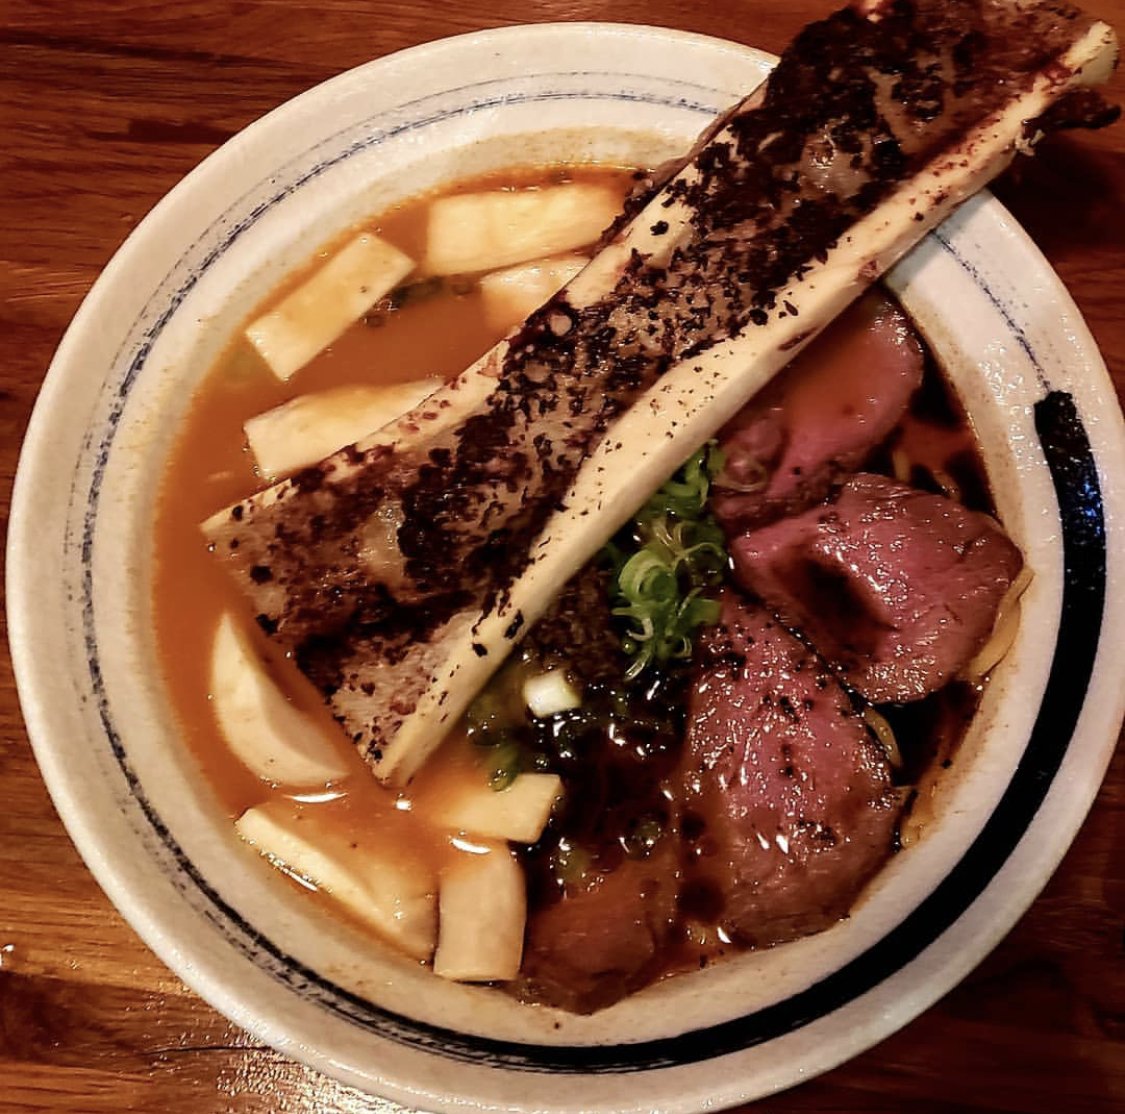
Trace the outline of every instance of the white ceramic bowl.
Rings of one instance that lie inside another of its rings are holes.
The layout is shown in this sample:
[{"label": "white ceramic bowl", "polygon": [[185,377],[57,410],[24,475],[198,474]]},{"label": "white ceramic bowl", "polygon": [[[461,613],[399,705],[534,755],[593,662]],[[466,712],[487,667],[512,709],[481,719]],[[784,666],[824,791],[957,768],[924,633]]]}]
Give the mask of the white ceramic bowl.
[{"label": "white ceramic bowl", "polygon": [[1125,433],[1106,371],[1072,303],[1030,243],[994,198],[978,196],[894,270],[892,284],[956,383],[980,433],[1000,511],[1036,573],[1018,641],[991,684],[954,769],[941,781],[939,817],[919,843],[892,860],[850,919],[826,933],[659,984],[589,1019],[519,1005],[494,991],[446,984],[284,895],[255,855],[240,844],[180,740],[155,663],[150,599],[153,505],[159,475],[195,386],[248,310],[311,249],[364,216],[436,184],[501,165],[579,159],[651,164],[685,148],[710,117],[764,77],[769,58],[734,44],[642,27],[578,24],[500,30],[434,43],[349,72],[284,106],[222,147],[158,205],[107,267],[62,342],[29,427],[12,508],[8,592],[12,648],[29,735],[60,814],[98,881],[150,946],[210,1002],[267,1042],[351,1084],[424,1109],[689,1111],[748,1100],[828,1069],[903,1025],[966,974],[1019,917],[1055,867],[1096,793],[1125,707],[1112,642],[1125,627],[1122,578]]}]

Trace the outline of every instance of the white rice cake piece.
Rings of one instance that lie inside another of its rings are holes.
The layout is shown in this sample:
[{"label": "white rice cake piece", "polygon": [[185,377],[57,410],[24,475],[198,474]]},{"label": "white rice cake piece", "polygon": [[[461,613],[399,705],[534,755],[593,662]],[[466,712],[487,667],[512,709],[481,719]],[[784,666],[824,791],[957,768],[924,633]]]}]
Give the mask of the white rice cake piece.
[{"label": "white rice cake piece", "polygon": [[247,338],[279,379],[287,380],[333,341],[414,270],[415,263],[409,256],[372,233],[363,232],[351,240],[324,265],[273,308],[252,322],[246,329]]},{"label": "white rice cake piece", "polygon": [[579,273],[589,260],[578,253],[539,259],[490,273],[481,277],[479,285],[483,301],[485,318],[490,327],[506,332],[522,322]]},{"label": "white rice cake piece", "polygon": [[309,811],[299,812],[291,805],[268,804],[248,809],[235,823],[238,834],[280,869],[326,893],[406,955],[426,962],[433,954],[436,942],[436,877],[394,845],[381,846],[356,835],[339,832],[320,822]]},{"label": "white rice cake piece", "polygon": [[447,979],[478,982],[511,980],[518,975],[521,962],[526,919],[526,885],[522,870],[510,849],[505,844],[489,844],[473,850],[463,850],[442,870],[439,899],[439,937],[434,959],[434,973]]},{"label": "white rice cake piece", "polygon": [[291,702],[273,680],[247,634],[228,612],[221,617],[212,642],[210,681],[211,702],[221,734],[239,761],[263,780],[293,788],[313,788],[344,777],[349,771],[348,760],[325,729]]},{"label": "white rice cake piece", "polygon": [[593,243],[621,211],[619,192],[605,186],[585,183],[571,183],[535,189],[501,190],[452,195],[434,201],[428,211],[426,247],[421,269],[432,275],[465,274],[491,270],[570,251]]},{"label": "white rice cake piece", "polygon": [[524,844],[534,844],[541,836],[555,802],[562,794],[562,780],[555,774],[529,772],[520,774],[504,789],[494,790],[482,776],[479,781],[464,779],[445,787],[443,792],[435,793],[424,815],[435,825],[479,837],[507,840]]},{"label": "white rice cake piece", "polygon": [[431,377],[404,383],[383,386],[369,385],[342,386],[299,396],[248,420],[243,426],[262,478],[272,482],[318,462],[386,426],[419,404],[442,384],[441,378]]}]

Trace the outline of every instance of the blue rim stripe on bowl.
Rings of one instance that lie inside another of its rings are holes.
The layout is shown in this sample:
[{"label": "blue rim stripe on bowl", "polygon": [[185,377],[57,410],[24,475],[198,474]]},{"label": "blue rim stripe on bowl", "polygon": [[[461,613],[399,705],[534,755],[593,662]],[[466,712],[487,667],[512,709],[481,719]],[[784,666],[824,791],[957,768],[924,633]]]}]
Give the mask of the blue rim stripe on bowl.
[{"label": "blue rim stripe on bowl", "polygon": [[[389,137],[492,104],[564,99],[626,100],[687,109],[712,116],[715,107],[684,99],[638,94],[596,94],[559,90],[482,100],[419,117],[350,145],[331,159],[318,163],[294,182],[251,210],[193,270],[142,338],[118,388],[97,453],[87,501],[81,545],[83,580],[83,625],[92,686],[106,737],[134,800],[184,876],[176,884],[193,887],[209,901],[208,917],[240,952],[275,979],[312,995],[324,1009],[388,1040],[462,1061],[538,1072],[629,1073],[698,1062],[757,1045],[798,1029],[853,1001],[901,969],[943,934],[972,904],[1011,855],[1043,801],[1067,751],[1089,684],[1099,639],[1106,588],[1105,525],[1096,463],[1071,395],[1052,390],[1035,407],[1036,427],[1062,511],[1065,580],[1060,628],[1049,679],[1028,746],[999,803],[971,847],[930,896],[877,944],[823,980],[786,1000],[735,1019],[670,1038],[615,1045],[533,1045],[462,1034],[393,1013],[331,982],[283,951],[227,905],[190,861],[144,794],[113,721],[106,694],[94,628],[91,560],[97,504],[110,451],[130,391],[160,333],[202,274],[273,205],[333,165]],[[1049,387],[1027,338],[981,275],[939,235],[937,239],[999,310],[1016,343],[1030,356],[1045,389]]]},{"label": "blue rim stripe on bowl", "polygon": [[1022,351],[1035,371],[1039,385],[1045,391],[1050,390],[1050,384],[1033,345],[1025,332],[1011,312],[1007,304],[987,283],[976,266],[964,257],[938,227],[930,234],[957,263],[960,268],[971,278],[974,284],[988,299],[990,303],[1003,320],[1011,335]]}]

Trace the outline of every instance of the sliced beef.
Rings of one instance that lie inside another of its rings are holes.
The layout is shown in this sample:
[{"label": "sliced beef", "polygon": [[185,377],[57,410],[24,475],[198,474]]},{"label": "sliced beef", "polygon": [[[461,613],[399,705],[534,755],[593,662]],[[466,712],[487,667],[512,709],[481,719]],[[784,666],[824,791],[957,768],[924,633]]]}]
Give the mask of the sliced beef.
[{"label": "sliced beef", "polygon": [[775,380],[731,421],[718,438],[727,460],[711,500],[714,513],[729,531],[751,528],[800,511],[824,498],[837,477],[855,470],[892,431],[922,380],[923,358],[921,347],[903,312],[883,295],[871,292],[833,323]]},{"label": "sliced beef", "polygon": [[701,642],[698,679],[691,701],[691,721],[682,772],[687,817],[683,829],[691,851],[682,900],[687,907],[714,907],[717,921],[738,941],[763,947],[821,930],[846,914],[863,886],[892,852],[899,806],[885,755],[852,707],[847,694],[815,655],[760,606],[728,593],[720,622]]},{"label": "sliced beef", "polygon": [[733,540],[731,552],[738,580],[768,603],[788,625],[802,632],[836,671],[863,696],[875,703],[913,701],[939,689],[970,661],[990,635],[1001,599],[1022,566],[1022,556],[994,519],[938,495],[921,492],[878,475],[859,474],[846,481],[827,503]]},{"label": "sliced beef", "polygon": [[570,887],[559,901],[535,911],[529,922],[518,992],[524,997],[581,1013],[594,1012],[646,984],[663,965],[662,951],[674,931],[680,863],[672,840],[662,841],[648,859],[626,859],[614,871],[596,875]]}]

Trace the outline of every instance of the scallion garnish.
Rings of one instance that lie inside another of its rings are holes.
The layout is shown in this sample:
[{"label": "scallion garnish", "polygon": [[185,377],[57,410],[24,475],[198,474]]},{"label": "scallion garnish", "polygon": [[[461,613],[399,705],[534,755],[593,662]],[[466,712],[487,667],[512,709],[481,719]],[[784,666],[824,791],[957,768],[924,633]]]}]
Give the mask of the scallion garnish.
[{"label": "scallion garnish", "polygon": [[690,657],[693,636],[700,626],[717,622],[720,606],[713,592],[721,584],[728,561],[722,531],[707,510],[707,498],[712,479],[724,466],[721,452],[713,442],[699,450],[638,512],[630,529],[618,536],[605,550],[613,568],[612,591],[613,614],[625,622],[622,648],[632,660],[625,677],[632,681],[648,667]]}]

